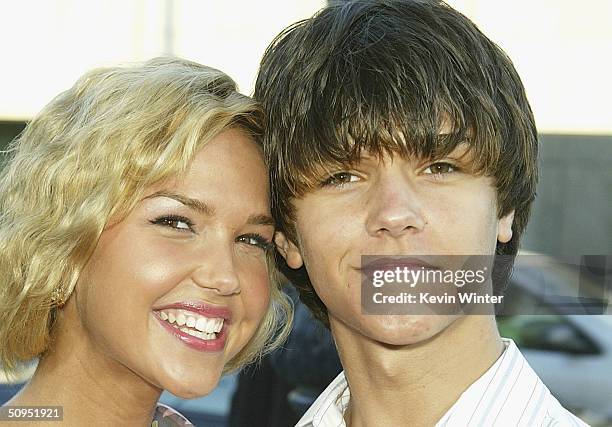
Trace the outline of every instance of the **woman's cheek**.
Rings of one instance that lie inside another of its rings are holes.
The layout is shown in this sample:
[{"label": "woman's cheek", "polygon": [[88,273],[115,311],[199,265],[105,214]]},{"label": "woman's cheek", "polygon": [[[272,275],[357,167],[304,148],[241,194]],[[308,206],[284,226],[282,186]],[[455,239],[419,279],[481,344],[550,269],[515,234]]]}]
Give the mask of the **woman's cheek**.
[{"label": "woman's cheek", "polygon": [[270,280],[267,268],[263,268],[260,273],[258,279],[257,290],[257,294],[252,297],[261,301],[260,306],[260,310],[263,314],[266,310],[270,301],[271,288],[272,284]]}]

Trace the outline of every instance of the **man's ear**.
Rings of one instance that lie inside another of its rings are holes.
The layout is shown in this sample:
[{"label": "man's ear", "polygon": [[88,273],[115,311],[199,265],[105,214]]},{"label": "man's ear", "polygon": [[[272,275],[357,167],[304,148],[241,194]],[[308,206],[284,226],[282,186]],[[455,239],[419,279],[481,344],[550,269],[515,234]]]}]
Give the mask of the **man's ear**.
[{"label": "man's ear", "polygon": [[274,241],[278,250],[283,257],[286,261],[288,266],[293,269],[300,269],[303,265],[303,260],[300,252],[298,248],[294,243],[287,239],[284,233],[276,231],[274,237]]},{"label": "man's ear", "polygon": [[497,240],[502,243],[506,243],[510,241],[513,235],[512,228],[515,212],[515,210],[513,210],[503,217],[498,220],[497,235]]}]

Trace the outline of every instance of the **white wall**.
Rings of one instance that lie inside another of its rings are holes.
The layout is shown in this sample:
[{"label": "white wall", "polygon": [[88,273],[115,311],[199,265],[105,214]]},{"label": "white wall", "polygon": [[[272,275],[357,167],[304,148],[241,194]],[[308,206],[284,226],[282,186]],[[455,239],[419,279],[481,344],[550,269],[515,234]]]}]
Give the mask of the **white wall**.
[{"label": "white wall", "polygon": [[244,93],[251,93],[260,58],[268,44],[278,32],[291,23],[310,16],[326,4],[324,0],[262,0],[258,1],[198,0],[13,0],[0,3],[0,40],[4,49],[0,71],[0,120],[25,120],[30,118],[57,94],[71,86],[81,74],[94,67],[122,62],[139,61],[170,52],[223,70],[235,79]]},{"label": "white wall", "polygon": [[[244,93],[251,93],[259,59],[268,43],[286,25],[311,15],[325,4],[323,0],[46,0],[14,0],[3,2],[0,8],[0,39],[4,48],[0,76],[0,120],[29,118],[56,94],[70,86],[78,76],[92,67],[124,61],[142,60],[170,51],[187,58],[222,69],[235,79]],[[609,76],[612,66],[612,0],[448,0],[448,2],[471,18],[510,55],[523,79],[541,132],[549,133],[612,134],[612,84]]]},{"label": "white wall", "polygon": [[524,82],[540,132],[553,133],[612,134],[612,0],[447,0],[448,3],[472,19],[482,31],[505,50],[513,61]]}]

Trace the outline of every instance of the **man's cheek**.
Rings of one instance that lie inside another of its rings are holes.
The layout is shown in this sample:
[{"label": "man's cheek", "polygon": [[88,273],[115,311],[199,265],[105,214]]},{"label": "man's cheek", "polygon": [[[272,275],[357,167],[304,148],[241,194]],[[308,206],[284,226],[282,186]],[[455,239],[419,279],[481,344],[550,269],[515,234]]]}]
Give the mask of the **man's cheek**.
[{"label": "man's cheek", "polygon": [[319,235],[321,239],[317,239],[318,235],[313,238],[305,248],[305,253],[304,260],[307,265],[320,265],[322,266],[327,264],[335,258],[335,249],[332,244],[332,242],[327,236]]}]

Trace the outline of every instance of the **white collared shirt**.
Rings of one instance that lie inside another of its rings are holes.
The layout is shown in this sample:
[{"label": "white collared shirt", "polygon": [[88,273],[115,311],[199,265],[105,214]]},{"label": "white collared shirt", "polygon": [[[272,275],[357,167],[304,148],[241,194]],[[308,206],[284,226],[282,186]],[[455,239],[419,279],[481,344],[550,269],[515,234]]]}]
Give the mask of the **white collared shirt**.
[{"label": "white collared shirt", "polygon": [[[558,427],[573,426],[582,427],[587,425],[562,407],[532,369],[511,339],[501,339],[507,347],[498,360],[477,380],[464,391],[457,401],[437,423],[435,427],[486,426],[495,426]],[[349,405],[350,393],[344,373],[342,371],[317,399],[296,425],[296,427],[347,427],[342,416]]]}]

